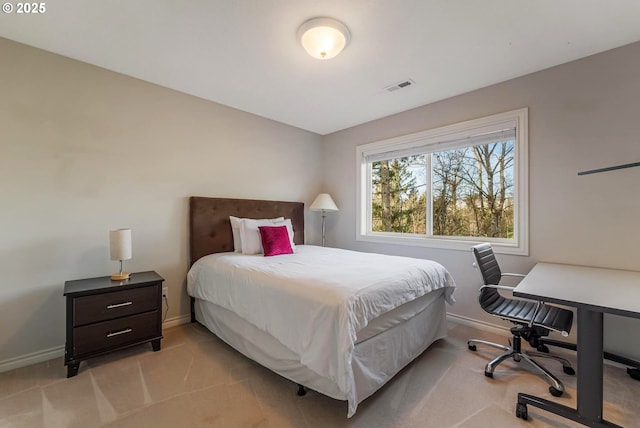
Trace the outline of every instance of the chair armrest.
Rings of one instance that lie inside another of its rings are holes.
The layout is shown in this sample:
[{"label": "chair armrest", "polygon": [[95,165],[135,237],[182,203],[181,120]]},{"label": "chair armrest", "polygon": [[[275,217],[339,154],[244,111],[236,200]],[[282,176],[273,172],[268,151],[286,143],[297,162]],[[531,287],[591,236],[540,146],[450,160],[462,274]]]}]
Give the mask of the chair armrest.
[{"label": "chair armrest", "polygon": [[527,275],[515,273],[502,273],[502,276],[509,276],[523,278]]},{"label": "chair armrest", "polygon": [[534,311],[534,313],[528,325],[530,327],[532,327],[537,316],[539,312],[543,305],[543,302],[541,301],[536,301],[536,307]]}]

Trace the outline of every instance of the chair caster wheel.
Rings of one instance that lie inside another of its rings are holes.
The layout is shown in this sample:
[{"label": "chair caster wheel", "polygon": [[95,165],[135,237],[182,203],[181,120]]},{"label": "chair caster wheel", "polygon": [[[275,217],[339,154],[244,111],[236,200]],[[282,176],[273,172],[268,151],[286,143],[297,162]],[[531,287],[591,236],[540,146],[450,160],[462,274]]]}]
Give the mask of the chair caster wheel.
[{"label": "chair caster wheel", "polygon": [[516,411],[515,413],[517,418],[522,418],[520,419],[527,420],[528,418],[528,413],[526,405],[518,403],[516,407]]},{"label": "chair caster wheel", "polygon": [[552,386],[549,387],[549,391],[553,397],[559,397],[563,395],[563,391],[559,390]]},{"label": "chair caster wheel", "polygon": [[468,349],[472,351],[476,351],[477,349],[476,345],[468,345]]},{"label": "chair caster wheel", "polygon": [[572,367],[568,366],[563,366],[563,370],[565,374],[571,375],[575,375],[575,371]]},{"label": "chair caster wheel", "polygon": [[485,370],[484,374],[486,377],[493,378],[493,373],[489,372]]},{"label": "chair caster wheel", "polygon": [[547,353],[551,352],[550,351],[549,348],[545,345],[543,344],[539,344],[536,349],[540,352]]}]

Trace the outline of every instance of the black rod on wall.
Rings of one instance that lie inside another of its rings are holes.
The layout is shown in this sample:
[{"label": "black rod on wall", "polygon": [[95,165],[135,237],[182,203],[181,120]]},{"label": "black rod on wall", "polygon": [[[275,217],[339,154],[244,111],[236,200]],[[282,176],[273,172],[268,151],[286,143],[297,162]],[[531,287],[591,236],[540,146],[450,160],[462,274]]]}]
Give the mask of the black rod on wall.
[{"label": "black rod on wall", "polygon": [[638,167],[640,166],[640,162],[634,162],[636,163],[632,163],[614,166],[603,168],[585,171],[578,172],[578,175],[584,175],[604,172],[621,169],[634,167]]}]

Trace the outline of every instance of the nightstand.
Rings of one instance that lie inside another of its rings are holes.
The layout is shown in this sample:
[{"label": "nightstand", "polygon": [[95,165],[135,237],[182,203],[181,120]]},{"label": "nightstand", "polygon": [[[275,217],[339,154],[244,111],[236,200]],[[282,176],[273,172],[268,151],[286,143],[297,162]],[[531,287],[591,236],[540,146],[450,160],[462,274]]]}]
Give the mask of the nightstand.
[{"label": "nightstand", "polygon": [[76,376],[81,361],[100,355],[128,347],[150,342],[154,351],[160,350],[162,335],[162,284],[164,279],[154,271],[132,273],[128,280],[112,281],[109,276],[76,280],[65,282],[64,293],[66,297],[66,330],[65,363],[67,367],[67,377]]}]

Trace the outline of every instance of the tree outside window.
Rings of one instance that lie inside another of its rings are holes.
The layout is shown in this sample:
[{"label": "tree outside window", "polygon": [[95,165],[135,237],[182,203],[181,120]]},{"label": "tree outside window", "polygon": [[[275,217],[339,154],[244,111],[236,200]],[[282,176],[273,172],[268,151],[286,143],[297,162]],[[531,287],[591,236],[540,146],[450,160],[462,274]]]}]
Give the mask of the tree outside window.
[{"label": "tree outside window", "polygon": [[[419,234],[431,234],[437,236],[463,236],[505,238],[513,238],[513,189],[514,141],[510,140],[422,155],[418,155],[372,162],[372,231]],[[431,198],[432,216],[427,212],[427,196]],[[430,173],[431,190],[426,187]]]}]

